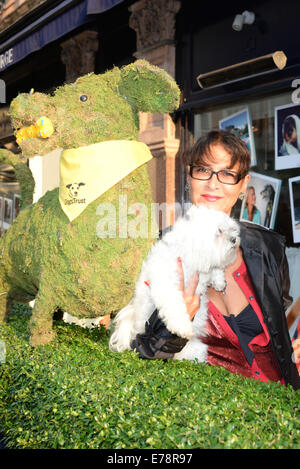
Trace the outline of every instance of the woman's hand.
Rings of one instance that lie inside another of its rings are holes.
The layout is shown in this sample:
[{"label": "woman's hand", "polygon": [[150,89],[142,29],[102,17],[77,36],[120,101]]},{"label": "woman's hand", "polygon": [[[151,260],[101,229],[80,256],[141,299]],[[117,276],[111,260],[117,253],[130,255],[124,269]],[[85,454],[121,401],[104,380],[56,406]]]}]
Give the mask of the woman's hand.
[{"label": "woman's hand", "polygon": [[177,273],[178,271],[180,281],[179,288],[182,292],[186,307],[191,320],[192,320],[200,307],[200,295],[195,293],[198,284],[199,278],[199,274],[197,273],[192,276],[187,287],[184,287],[184,274],[181,260],[179,257],[177,260]]}]

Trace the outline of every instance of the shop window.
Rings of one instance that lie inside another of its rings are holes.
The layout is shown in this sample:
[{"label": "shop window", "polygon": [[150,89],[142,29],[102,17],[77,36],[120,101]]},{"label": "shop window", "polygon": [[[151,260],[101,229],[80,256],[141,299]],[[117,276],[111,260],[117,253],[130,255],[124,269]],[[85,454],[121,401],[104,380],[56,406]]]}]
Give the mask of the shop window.
[{"label": "shop window", "polygon": [[[275,186],[279,186],[277,202],[277,207],[275,207],[272,228],[286,237],[287,245],[299,247],[300,243],[294,241],[292,224],[295,220],[291,211],[289,188],[289,179],[300,176],[300,156],[296,156],[297,160],[296,167],[285,169],[275,169],[275,139],[281,131],[282,126],[278,126],[277,136],[274,128],[275,112],[275,108],[282,106],[286,106],[291,105],[291,92],[286,92],[281,94],[250,100],[244,100],[237,103],[214,107],[207,110],[199,111],[194,114],[194,136],[195,140],[209,131],[214,129],[218,129],[220,125],[220,121],[229,120],[230,116],[237,114],[244,110],[249,110],[253,134],[253,140],[256,160],[254,165],[251,167],[251,171],[257,175],[257,180],[261,180],[261,182],[267,182],[268,178],[273,178],[275,180]],[[261,204],[263,216],[260,224],[265,225],[267,206],[261,190],[258,194],[256,194],[258,205]],[[238,201],[233,209],[232,214],[235,218],[240,218],[245,202]]]},{"label": "shop window", "polygon": [[15,218],[18,216],[20,208],[20,187],[18,182],[16,181],[14,169],[10,166],[6,164],[0,164],[0,237],[9,228]]}]

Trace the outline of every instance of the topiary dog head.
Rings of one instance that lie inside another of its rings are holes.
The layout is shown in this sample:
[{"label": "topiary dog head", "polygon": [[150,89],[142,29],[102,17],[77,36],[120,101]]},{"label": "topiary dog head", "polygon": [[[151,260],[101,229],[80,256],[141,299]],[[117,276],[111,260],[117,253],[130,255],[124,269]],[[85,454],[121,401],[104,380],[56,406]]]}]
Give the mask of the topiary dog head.
[{"label": "topiary dog head", "polygon": [[90,74],[80,77],[73,83],[64,85],[56,89],[53,97],[42,93],[21,93],[11,102],[10,111],[12,124],[16,131],[21,128],[26,132],[27,128],[36,129],[36,123],[41,116],[46,116],[51,122],[52,130],[47,138],[29,132],[19,144],[25,157],[31,157],[37,154],[41,156],[58,147],[65,149],[81,147],[108,140],[134,140],[138,139],[139,123],[139,111],[161,113],[172,112],[179,105],[179,89],[174,80],[163,70],[150,64],[144,60],[139,60],[120,69],[116,67],[102,75]]}]

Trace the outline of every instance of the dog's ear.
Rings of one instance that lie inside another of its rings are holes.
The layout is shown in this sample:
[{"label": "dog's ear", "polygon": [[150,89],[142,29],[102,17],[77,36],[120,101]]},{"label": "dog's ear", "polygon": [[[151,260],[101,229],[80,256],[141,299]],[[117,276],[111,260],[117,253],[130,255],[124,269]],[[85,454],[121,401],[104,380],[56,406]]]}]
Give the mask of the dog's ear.
[{"label": "dog's ear", "polygon": [[120,80],[118,87],[120,94],[127,99],[132,107],[139,111],[154,113],[166,113],[174,111],[178,107],[180,91],[174,79],[166,72],[162,69],[150,64],[144,60],[139,60],[120,69]]},{"label": "dog's ear", "polygon": [[78,186],[82,186],[86,184],[82,182],[81,181],[78,185]]},{"label": "dog's ear", "polygon": [[73,185],[71,184],[66,185],[67,188],[69,188]]}]

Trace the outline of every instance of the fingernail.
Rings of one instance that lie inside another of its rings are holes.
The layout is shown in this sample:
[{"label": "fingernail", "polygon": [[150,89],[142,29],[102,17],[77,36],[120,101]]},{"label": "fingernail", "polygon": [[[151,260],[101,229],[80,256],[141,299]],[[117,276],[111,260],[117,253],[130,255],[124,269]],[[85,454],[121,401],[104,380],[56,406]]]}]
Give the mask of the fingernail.
[{"label": "fingernail", "polygon": [[182,261],[180,257],[178,257],[177,260],[180,264]]},{"label": "fingernail", "polygon": [[150,283],[148,281],[144,281],[145,284],[149,287],[150,287]]}]

